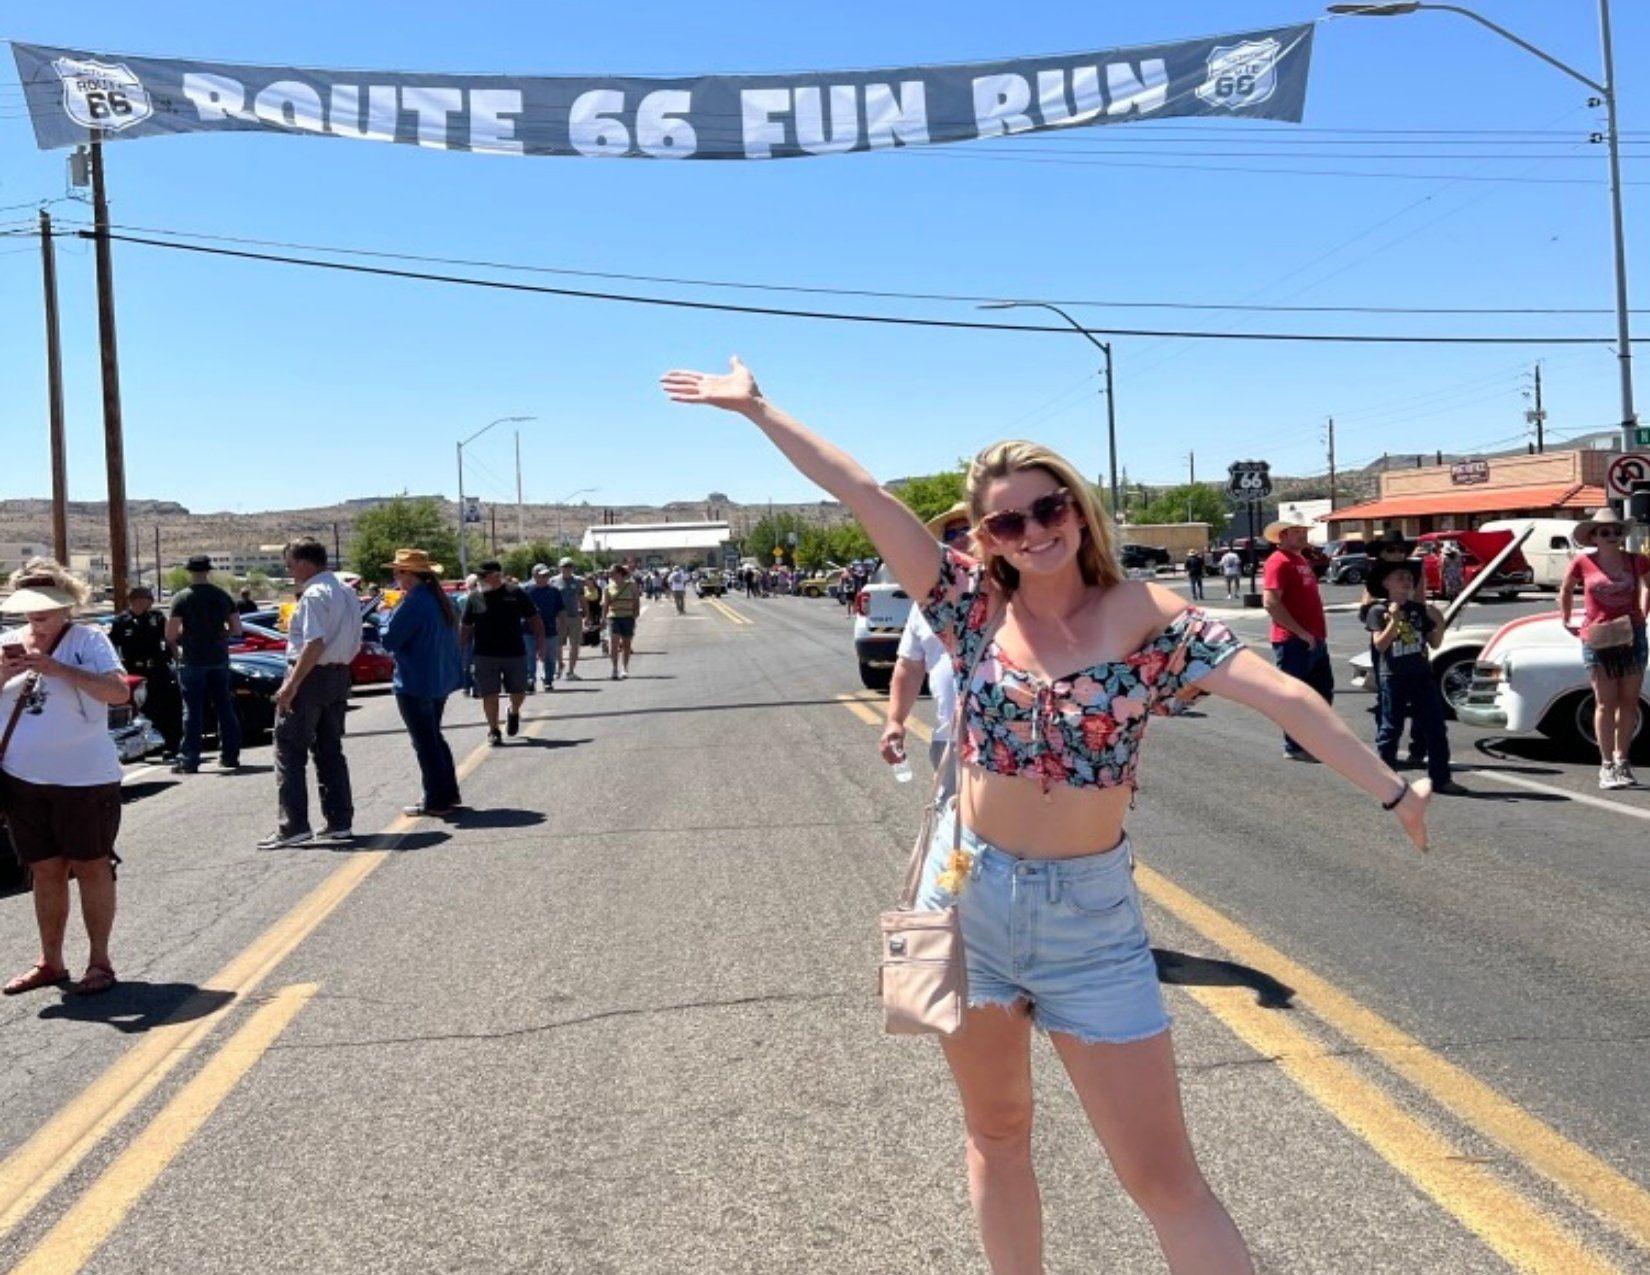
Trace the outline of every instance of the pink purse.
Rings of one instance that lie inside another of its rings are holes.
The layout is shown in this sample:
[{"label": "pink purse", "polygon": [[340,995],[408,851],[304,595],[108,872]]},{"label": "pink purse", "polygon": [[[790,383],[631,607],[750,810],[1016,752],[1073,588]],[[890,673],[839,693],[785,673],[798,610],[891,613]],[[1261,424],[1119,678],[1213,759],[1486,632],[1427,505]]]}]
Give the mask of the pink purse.
[{"label": "pink purse", "polygon": [[[879,916],[882,948],[878,987],[884,1010],[884,1030],[890,1034],[953,1034],[961,1027],[967,1003],[966,960],[957,905],[923,912],[914,908],[939,811],[939,795],[947,772],[952,778],[951,790],[960,794],[959,760],[966,696],[981,658],[1002,619],[1002,611],[987,627],[965,677],[958,686],[952,735],[934,781],[908,864],[899,903]],[[952,852],[961,849],[960,797],[953,824]]]}]

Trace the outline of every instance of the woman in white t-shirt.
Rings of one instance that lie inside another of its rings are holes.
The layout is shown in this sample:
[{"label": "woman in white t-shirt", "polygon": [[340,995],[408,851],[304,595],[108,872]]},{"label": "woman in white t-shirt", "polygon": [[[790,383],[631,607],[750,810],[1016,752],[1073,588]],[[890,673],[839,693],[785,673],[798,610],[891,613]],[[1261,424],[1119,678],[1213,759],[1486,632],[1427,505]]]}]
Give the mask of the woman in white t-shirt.
[{"label": "woman in white t-shirt", "polygon": [[72,610],[87,601],[86,585],[50,559],[34,559],[12,576],[0,613],[26,616],[26,623],[0,640],[0,795],[14,847],[21,861],[30,865],[41,954],[36,964],[0,989],[9,996],[68,981],[63,949],[69,911],[69,877],[78,880],[82,915],[91,942],[87,971],[72,989],[81,995],[106,991],[117,981],[108,950],[116,906],[114,846],[121,818],[119,760],[108,732],[107,706],[124,702],[130,694],[118,656],[104,632],[71,623]]}]

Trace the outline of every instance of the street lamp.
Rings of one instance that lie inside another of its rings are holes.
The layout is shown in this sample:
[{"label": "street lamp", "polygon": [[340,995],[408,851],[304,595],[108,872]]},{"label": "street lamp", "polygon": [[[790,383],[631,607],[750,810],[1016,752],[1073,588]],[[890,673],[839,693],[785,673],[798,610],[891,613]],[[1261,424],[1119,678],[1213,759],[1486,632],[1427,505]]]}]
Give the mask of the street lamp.
[{"label": "street lamp", "polygon": [[1113,359],[1111,342],[1102,342],[1062,309],[1047,302],[998,302],[981,304],[979,308],[989,310],[1024,308],[1041,308],[1055,313],[1100,350],[1105,358],[1105,393],[1107,405],[1107,418],[1109,457],[1109,478],[1112,518],[1115,523],[1122,522],[1122,508],[1119,496],[1119,474],[1117,457],[1116,426],[1113,385]]},{"label": "street lamp", "polygon": [[1340,3],[1328,5],[1328,12],[1340,16],[1399,17],[1427,10],[1455,13],[1481,25],[1596,92],[1599,98],[1588,105],[1604,105],[1607,112],[1606,138],[1609,158],[1614,243],[1618,358],[1620,384],[1622,451],[1632,451],[1636,445],[1637,418],[1634,404],[1618,120],[1609,0],[1599,0],[1604,83],[1601,83],[1476,12],[1458,5],[1408,0],[1402,3]]},{"label": "street lamp", "polygon": [[558,547],[565,549],[566,545],[563,536],[562,514],[564,506],[574,497],[584,494],[592,494],[600,490],[597,486],[571,491],[558,502],[557,511],[557,539]]},{"label": "street lamp", "polygon": [[457,443],[458,504],[459,508],[459,566],[461,579],[467,578],[468,571],[466,509],[464,491],[463,468],[463,448],[501,423],[517,423],[537,420],[532,416],[508,416],[494,420],[477,432]]}]

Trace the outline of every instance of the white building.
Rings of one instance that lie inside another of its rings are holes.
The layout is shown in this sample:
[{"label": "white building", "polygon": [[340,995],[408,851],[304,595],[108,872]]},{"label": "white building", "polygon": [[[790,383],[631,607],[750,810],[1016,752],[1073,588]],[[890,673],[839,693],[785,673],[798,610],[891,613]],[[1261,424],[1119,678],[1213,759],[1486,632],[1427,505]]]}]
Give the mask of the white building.
[{"label": "white building", "polygon": [[579,548],[586,553],[603,554],[619,560],[632,560],[643,566],[678,564],[686,566],[720,566],[723,558],[722,547],[731,541],[729,524],[724,521],[589,526]]},{"label": "white building", "polygon": [[8,573],[17,569],[32,558],[50,556],[51,548],[47,545],[35,542],[0,542],[0,573]]}]

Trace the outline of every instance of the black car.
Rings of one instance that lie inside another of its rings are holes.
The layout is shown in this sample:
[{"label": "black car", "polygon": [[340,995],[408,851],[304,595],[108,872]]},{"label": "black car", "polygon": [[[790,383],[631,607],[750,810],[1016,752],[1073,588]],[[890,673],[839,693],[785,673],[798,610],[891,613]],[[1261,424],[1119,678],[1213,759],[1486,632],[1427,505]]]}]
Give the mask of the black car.
[{"label": "black car", "polygon": [[1171,565],[1171,556],[1168,548],[1132,543],[1125,543],[1120,546],[1119,553],[1120,564],[1125,570],[1167,568]]}]

